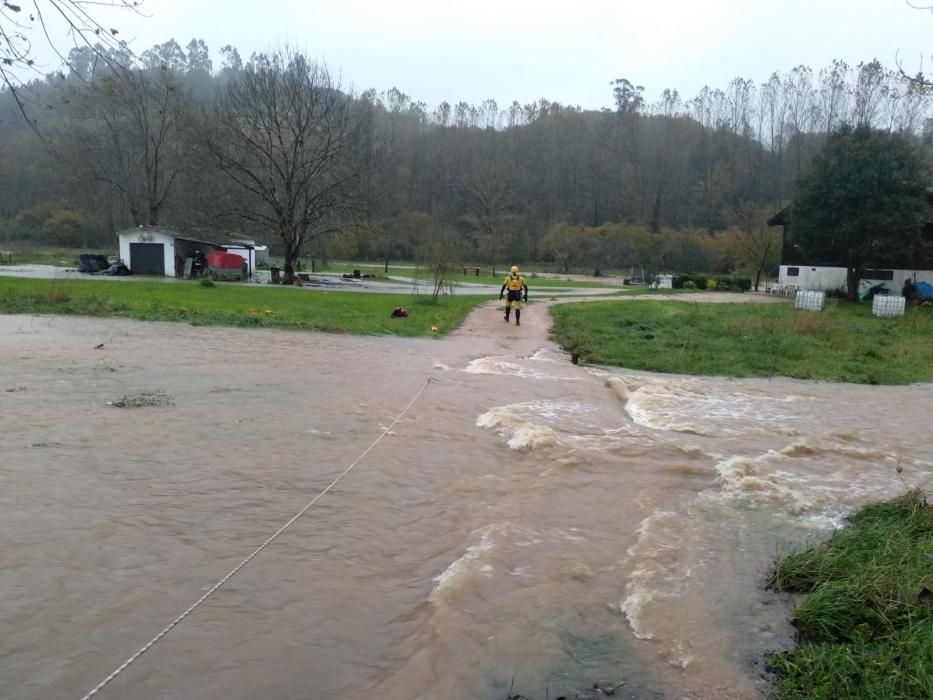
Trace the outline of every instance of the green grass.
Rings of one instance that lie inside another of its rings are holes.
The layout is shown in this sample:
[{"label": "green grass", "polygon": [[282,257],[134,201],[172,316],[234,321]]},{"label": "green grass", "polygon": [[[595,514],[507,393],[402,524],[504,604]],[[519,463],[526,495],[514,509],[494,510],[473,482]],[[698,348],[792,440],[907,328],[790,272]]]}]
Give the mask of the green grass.
[{"label": "green grass", "polygon": [[0,243],[0,250],[4,253],[3,258],[4,262],[0,264],[7,265],[7,252],[13,252],[13,265],[40,264],[67,267],[77,267],[79,263],[79,255],[83,253],[94,253],[116,256],[116,249],[105,247],[90,249],[83,249],[27,246],[20,243]]},{"label": "green grass", "polygon": [[578,352],[585,361],[660,372],[743,377],[775,376],[875,384],[898,384],[933,380],[933,308],[909,308],[905,317],[894,319],[874,318],[868,304],[829,303],[823,312],[796,311],[791,304],[699,304],[669,301],[607,302],[559,305],[550,309],[554,319],[554,335],[564,348]]},{"label": "green grass", "polygon": [[850,526],[836,533],[826,544],[779,558],[769,583],[778,590],[809,594],[794,612],[793,623],[799,630],[801,644],[797,649],[772,655],[768,662],[778,676],[775,692],[776,700],[794,700],[807,698],[884,700],[933,698],[933,508],[917,490],[895,501],[868,505],[851,517]]},{"label": "green grass", "polygon": [[[268,286],[246,286],[218,284],[214,287],[205,287],[196,282],[173,282],[50,280],[0,278],[0,314],[52,314],[117,317],[149,321],[173,321],[193,324],[309,330],[358,334],[390,334],[407,337],[433,335],[432,326],[436,326],[438,336],[456,329],[472,308],[488,297],[457,296],[445,298],[436,305],[421,296],[322,291]],[[395,306],[404,306],[410,314],[407,318],[391,319],[390,315]]]}]

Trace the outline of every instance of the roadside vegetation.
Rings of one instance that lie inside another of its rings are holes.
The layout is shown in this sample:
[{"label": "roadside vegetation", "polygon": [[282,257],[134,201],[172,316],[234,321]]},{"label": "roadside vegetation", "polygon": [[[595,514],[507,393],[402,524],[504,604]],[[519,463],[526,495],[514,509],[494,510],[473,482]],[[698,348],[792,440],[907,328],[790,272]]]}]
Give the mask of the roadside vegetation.
[{"label": "roadside vegetation", "polygon": [[831,301],[821,313],[794,310],[793,304],[704,304],[646,301],[631,303],[609,301],[583,304],[558,305],[552,308],[555,338],[566,350],[578,353],[583,361],[658,372],[743,377],[768,377],[777,376],[873,384],[898,384],[933,380],[933,309],[911,307],[903,318],[885,319],[872,317],[870,306]]},{"label": "roadside vegetation", "polygon": [[[131,318],[136,320],[185,322],[190,324],[313,330],[364,335],[389,334],[408,337],[446,334],[458,327],[473,307],[489,297],[458,296],[446,297],[436,304],[418,296],[324,291],[269,286],[203,285],[193,282],[172,283],[104,280],[43,280],[0,277],[0,314],[51,314]],[[390,318],[393,308],[403,306],[409,314],[407,318]]]},{"label": "roadside vegetation", "polygon": [[819,699],[920,700],[933,697],[933,508],[922,493],[915,490],[894,501],[867,505],[852,516],[848,527],[836,532],[827,543],[779,558],[769,583],[777,590],[808,594],[794,610],[793,621],[801,640],[799,648],[770,656],[769,664],[778,677],[774,694],[777,700]]}]

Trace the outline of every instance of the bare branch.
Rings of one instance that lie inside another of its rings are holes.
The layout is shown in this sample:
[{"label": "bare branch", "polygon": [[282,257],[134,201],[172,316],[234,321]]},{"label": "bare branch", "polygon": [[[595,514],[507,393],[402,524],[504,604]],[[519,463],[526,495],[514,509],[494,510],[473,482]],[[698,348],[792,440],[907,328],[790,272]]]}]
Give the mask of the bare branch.
[{"label": "bare branch", "polygon": [[141,14],[142,0],[32,0],[28,13],[22,4],[4,0],[0,6],[0,66],[4,69],[0,74],[0,83],[8,88],[20,111],[33,130],[39,133],[36,119],[29,116],[27,101],[22,98],[29,75],[42,76],[36,65],[36,48],[40,43],[49,47],[64,66],[73,70],[68,58],[60,48],[54,36],[62,32],[70,36],[75,47],[82,43],[100,56],[116,70],[117,66],[107,52],[127,51],[126,43],[116,38],[119,33],[117,29],[103,25],[89,8],[128,11]]}]

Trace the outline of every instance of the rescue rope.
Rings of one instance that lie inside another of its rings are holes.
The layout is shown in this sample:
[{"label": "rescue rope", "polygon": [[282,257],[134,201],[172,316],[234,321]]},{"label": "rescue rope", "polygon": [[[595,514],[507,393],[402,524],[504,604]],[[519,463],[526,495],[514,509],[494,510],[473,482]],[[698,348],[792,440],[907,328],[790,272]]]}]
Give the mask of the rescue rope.
[{"label": "rescue rope", "polygon": [[184,620],[260,553],[283,533],[325,495],[361,461],[362,461],[407,413],[434,379],[428,377],[413,397],[401,412],[357,458],[327,486],[281,527],[191,605],[89,692],[80,700],[90,700]]}]

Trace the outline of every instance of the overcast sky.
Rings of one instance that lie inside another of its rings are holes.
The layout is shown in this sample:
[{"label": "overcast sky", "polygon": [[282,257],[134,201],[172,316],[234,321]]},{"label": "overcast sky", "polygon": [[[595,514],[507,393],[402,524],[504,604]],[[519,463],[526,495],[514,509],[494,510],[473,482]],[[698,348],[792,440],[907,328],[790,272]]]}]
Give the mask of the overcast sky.
[{"label": "overcast sky", "polygon": [[145,0],[143,17],[125,13],[107,16],[137,52],[173,37],[183,46],[193,37],[205,39],[217,64],[219,47],[233,43],[243,56],[288,42],[339,69],[345,83],[359,90],[374,87],[381,91],[395,86],[432,107],[442,100],[478,103],[491,96],[503,106],[515,99],[525,102],[542,97],[591,108],[611,105],[610,79],[623,76],[644,87],[650,100],[666,87],[679,89],[683,97],[691,97],[705,84],[722,88],[736,75],[762,82],[775,70],[786,71],[803,62],[817,70],[839,57],[853,65],[874,58],[893,68],[898,52],[911,69],[919,68],[921,55],[933,53],[933,15],[909,7],[906,0],[577,0],[549,3],[545,0],[225,0]]}]

